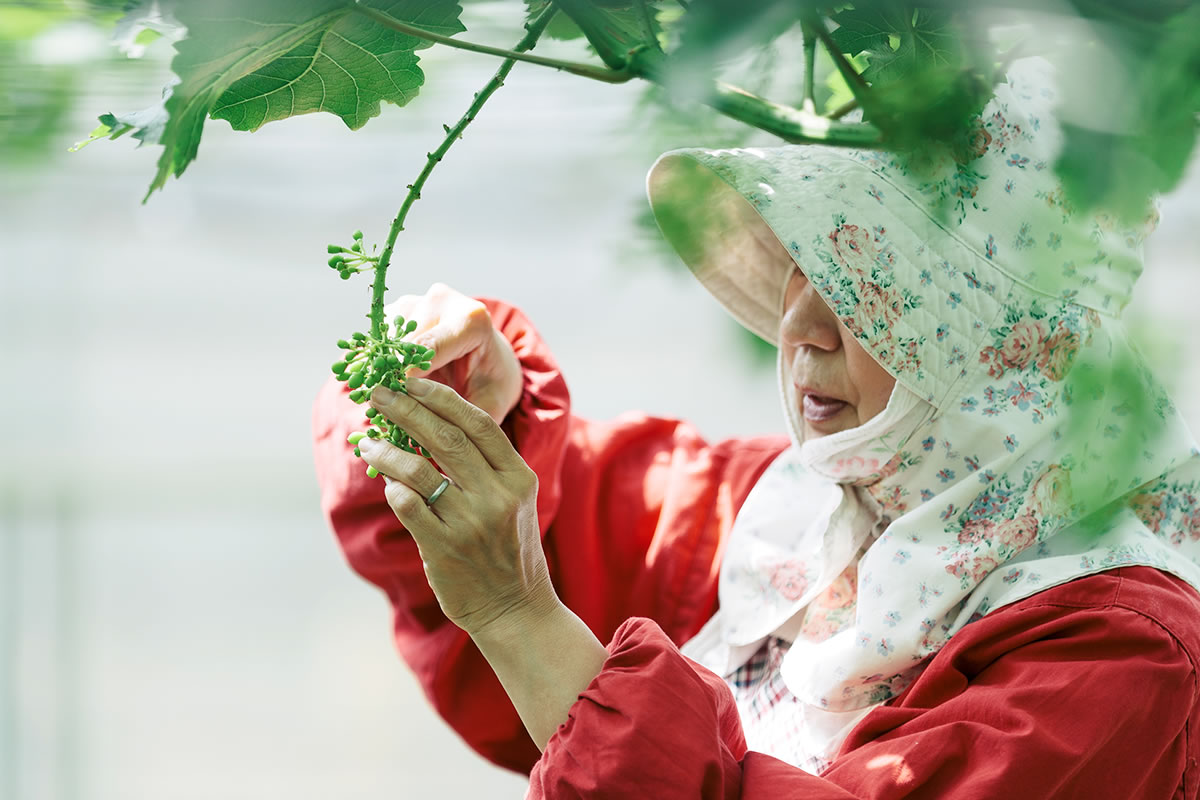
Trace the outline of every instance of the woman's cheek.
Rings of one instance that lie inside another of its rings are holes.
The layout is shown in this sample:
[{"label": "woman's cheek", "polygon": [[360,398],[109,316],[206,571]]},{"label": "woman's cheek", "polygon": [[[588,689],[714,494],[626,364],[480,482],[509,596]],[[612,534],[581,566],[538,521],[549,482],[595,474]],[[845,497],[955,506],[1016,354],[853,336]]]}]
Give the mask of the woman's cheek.
[{"label": "woman's cheek", "polygon": [[895,379],[866,352],[853,336],[849,336],[849,341],[844,340],[848,377],[857,394],[857,408],[860,424],[865,423],[885,409],[895,386]]}]

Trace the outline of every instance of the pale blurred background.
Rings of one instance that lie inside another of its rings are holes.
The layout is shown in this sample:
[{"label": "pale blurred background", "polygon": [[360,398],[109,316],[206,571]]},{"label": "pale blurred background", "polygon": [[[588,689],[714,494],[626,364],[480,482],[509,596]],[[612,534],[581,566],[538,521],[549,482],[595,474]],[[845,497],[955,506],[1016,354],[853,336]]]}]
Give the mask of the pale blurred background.
[{"label": "pale blurred background", "polygon": [[[489,57],[438,49],[422,51],[428,81],[419,98],[353,132],[329,114],[273,123],[251,136],[210,121],[196,163],[145,206],[139,205],[159,151],[124,139],[66,153],[104,113],[148,106],[167,74],[170,46],[158,41],[141,62],[114,56],[102,31],[70,23],[43,31],[15,69],[11,44],[1,51],[0,81],[25,100],[62,91],[63,115],[53,121],[44,150],[11,150],[0,163],[0,342],[4,353],[0,445],[0,800],[181,800],[195,798],[520,798],[526,781],[483,762],[434,715],[391,645],[388,608],[381,594],[349,572],[320,514],[309,443],[310,403],[336,353],[333,341],[362,326],[368,291],[365,277],[345,284],[325,265],[325,245],[361,226],[369,241],[381,241],[407,184],[497,65]],[[782,431],[771,358],[754,349],[709,296],[646,235],[642,181],[658,149],[715,143],[679,127],[648,134],[632,124],[641,88],[600,84],[521,64],[433,176],[396,250],[391,295],[422,292],[436,280],[470,294],[504,298],[528,312],[564,368],[577,414],[603,419],[632,408],[689,419],[711,438]],[[1194,429],[1200,427],[1200,333],[1194,321],[1200,280],[1200,169],[1168,199],[1131,318]],[[512,3],[472,3],[464,17],[474,39],[508,46],[520,37]],[[579,45],[551,43],[538,51],[582,59]],[[10,106],[2,125],[27,124]]]}]

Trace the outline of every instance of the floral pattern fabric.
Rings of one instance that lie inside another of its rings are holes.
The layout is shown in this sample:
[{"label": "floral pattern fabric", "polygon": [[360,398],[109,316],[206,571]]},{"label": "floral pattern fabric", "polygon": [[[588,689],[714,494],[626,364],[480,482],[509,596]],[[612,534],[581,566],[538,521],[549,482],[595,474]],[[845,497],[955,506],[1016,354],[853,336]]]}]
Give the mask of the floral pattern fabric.
[{"label": "floral pattern fabric", "polygon": [[[1052,123],[1053,80],[1039,59],[1016,61],[997,94],[959,145],[912,160],[876,151],[845,151],[812,146],[672,151],[652,169],[652,204],[660,215],[671,202],[671,175],[706,170],[712,198],[739,197],[777,238],[840,320],[898,383],[886,411],[858,428],[805,443],[792,387],[780,377],[780,396],[794,444],[763,475],[734,523],[720,577],[720,611],[684,652],[727,676],[782,630],[795,641],[778,660],[778,674],[804,711],[801,724],[821,727],[820,716],[855,713],[896,696],[955,633],[991,611],[1062,582],[1129,563],[1167,570],[1200,589],[1200,450],[1167,395],[1129,343],[1119,315],[1141,270],[1141,244],[1157,219],[1153,210],[1132,226],[1102,212],[1084,215],[1067,203],[1052,168],[1062,136]],[[765,268],[719,252],[697,257],[678,228],[664,229],[699,278],[746,327],[773,343],[791,264],[742,282],[743,270]],[[834,736],[803,758],[828,757],[841,741]]]}]

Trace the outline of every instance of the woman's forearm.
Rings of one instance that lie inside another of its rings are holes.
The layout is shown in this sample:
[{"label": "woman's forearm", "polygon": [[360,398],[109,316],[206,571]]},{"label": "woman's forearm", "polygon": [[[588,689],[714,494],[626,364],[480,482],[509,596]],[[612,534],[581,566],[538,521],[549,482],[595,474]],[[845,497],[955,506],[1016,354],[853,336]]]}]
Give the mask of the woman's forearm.
[{"label": "woman's forearm", "polygon": [[548,740],[567,718],[569,709],[600,671],[607,656],[606,649],[585,624],[554,596],[542,609],[531,610],[502,626],[495,626],[485,634],[473,634],[472,638],[495,672],[539,750],[544,750]]}]

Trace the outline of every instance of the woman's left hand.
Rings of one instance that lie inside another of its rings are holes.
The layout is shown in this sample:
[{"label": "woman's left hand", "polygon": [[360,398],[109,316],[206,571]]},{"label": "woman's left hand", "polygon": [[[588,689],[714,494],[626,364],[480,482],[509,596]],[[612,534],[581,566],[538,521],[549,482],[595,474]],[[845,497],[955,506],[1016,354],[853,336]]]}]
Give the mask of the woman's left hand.
[{"label": "woman's left hand", "polygon": [[389,443],[365,438],[358,443],[363,459],[386,477],[385,497],[395,514],[417,543],[429,583],[446,617],[474,637],[545,612],[558,604],[542,550],[536,510],[537,477],[515,450],[491,416],[465,401],[450,387],[433,381],[409,378],[407,396],[377,387],[371,397],[371,405],[405,430],[431,453],[452,482],[430,505],[427,500],[443,482],[443,477],[426,458],[403,451]]}]

